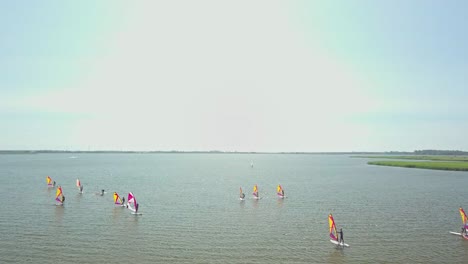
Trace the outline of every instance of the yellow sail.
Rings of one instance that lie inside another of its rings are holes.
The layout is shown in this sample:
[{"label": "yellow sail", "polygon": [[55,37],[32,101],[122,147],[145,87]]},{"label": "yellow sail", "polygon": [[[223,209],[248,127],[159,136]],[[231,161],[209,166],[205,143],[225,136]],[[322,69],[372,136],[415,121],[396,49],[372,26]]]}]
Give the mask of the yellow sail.
[{"label": "yellow sail", "polygon": [[329,234],[331,239],[337,241],[338,241],[338,239],[336,227],[334,219],[332,215],[333,214],[329,214],[328,218],[329,224]]},{"label": "yellow sail", "polygon": [[464,227],[467,223],[467,216],[463,209],[463,208],[460,207],[459,210],[462,220]]}]

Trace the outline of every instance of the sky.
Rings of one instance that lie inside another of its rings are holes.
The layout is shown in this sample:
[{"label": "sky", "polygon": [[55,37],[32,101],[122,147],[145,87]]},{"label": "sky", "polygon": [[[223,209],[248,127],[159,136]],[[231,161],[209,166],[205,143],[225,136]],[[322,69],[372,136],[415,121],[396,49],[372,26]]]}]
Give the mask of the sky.
[{"label": "sky", "polygon": [[468,1],[397,0],[389,1],[358,0],[288,1],[271,0],[129,1],[112,0],[92,1],[20,1],[0,1],[0,150],[162,150],[302,152],[369,151],[410,151],[424,149],[448,149],[468,151],[468,91],[466,87],[468,76]]}]

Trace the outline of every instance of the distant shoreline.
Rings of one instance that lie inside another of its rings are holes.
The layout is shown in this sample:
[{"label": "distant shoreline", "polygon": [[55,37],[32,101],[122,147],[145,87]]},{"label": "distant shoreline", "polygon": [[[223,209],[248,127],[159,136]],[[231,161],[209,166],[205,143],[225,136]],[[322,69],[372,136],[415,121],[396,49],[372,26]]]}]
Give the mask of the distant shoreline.
[{"label": "distant shoreline", "polygon": [[[315,155],[352,155],[351,158],[369,158],[414,159],[420,159],[420,157],[424,155],[427,159],[431,159],[428,157],[443,156],[451,157],[458,156],[468,156],[468,152],[457,150],[416,150],[412,152],[402,151],[385,151],[379,152],[357,151],[324,152],[300,151],[296,152],[292,151],[265,152],[259,151],[227,151],[213,150],[207,151],[185,150],[176,150],[164,151],[160,150],[146,151],[114,150],[86,150],[88,151],[80,150],[0,150],[0,154],[60,154],[136,154],[292,154]],[[353,156],[355,155],[380,155],[378,156]]]},{"label": "distant shoreline", "polygon": [[299,154],[322,155],[369,155],[389,154],[384,152],[254,152],[232,151],[109,151],[105,150],[91,151],[72,151],[50,150],[0,150],[0,155],[3,154]]}]

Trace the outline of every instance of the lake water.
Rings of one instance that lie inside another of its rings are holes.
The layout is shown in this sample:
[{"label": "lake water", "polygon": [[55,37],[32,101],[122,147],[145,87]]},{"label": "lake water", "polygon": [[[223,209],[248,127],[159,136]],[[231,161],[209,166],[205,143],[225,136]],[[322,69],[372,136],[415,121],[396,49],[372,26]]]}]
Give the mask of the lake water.
[{"label": "lake water", "polygon": [[[347,155],[215,154],[72,154],[38,154],[26,155],[0,155],[0,192],[3,199],[0,217],[0,258],[2,263],[266,263],[468,263],[468,242],[448,232],[460,230],[462,224],[457,208],[464,205],[468,210],[468,173],[372,166],[366,165],[367,159],[351,158]],[[114,207],[112,199],[113,190],[125,197],[129,191],[133,192],[140,204],[141,216],[131,215],[128,209]],[[343,227],[345,240],[351,247],[339,250],[329,242],[327,216],[333,214],[338,227]],[[45,179],[49,174],[63,189],[66,198],[65,207],[54,206],[55,190],[47,188]],[[283,185],[287,198],[282,200],[275,197],[277,183]],[[261,200],[253,200],[251,195],[253,184],[258,184]],[[74,183],[78,177],[84,186],[84,193],[80,195]],[[248,198],[239,202],[238,192],[241,185]],[[103,196],[95,195],[102,188],[108,193]]]}]

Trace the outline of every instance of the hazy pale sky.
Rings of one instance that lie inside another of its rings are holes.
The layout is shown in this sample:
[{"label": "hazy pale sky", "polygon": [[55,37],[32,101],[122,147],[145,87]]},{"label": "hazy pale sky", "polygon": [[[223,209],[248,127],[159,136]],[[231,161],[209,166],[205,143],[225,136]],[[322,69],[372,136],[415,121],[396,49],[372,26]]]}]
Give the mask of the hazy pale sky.
[{"label": "hazy pale sky", "polygon": [[20,1],[0,2],[0,149],[139,150],[306,151],[411,151],[417,149],[451,149],[468,150],[468,40],[468,1],[447,1],[405,0],[379,1],[368,0],[278,1],[274,0],[256,1],[188,1]]}]

